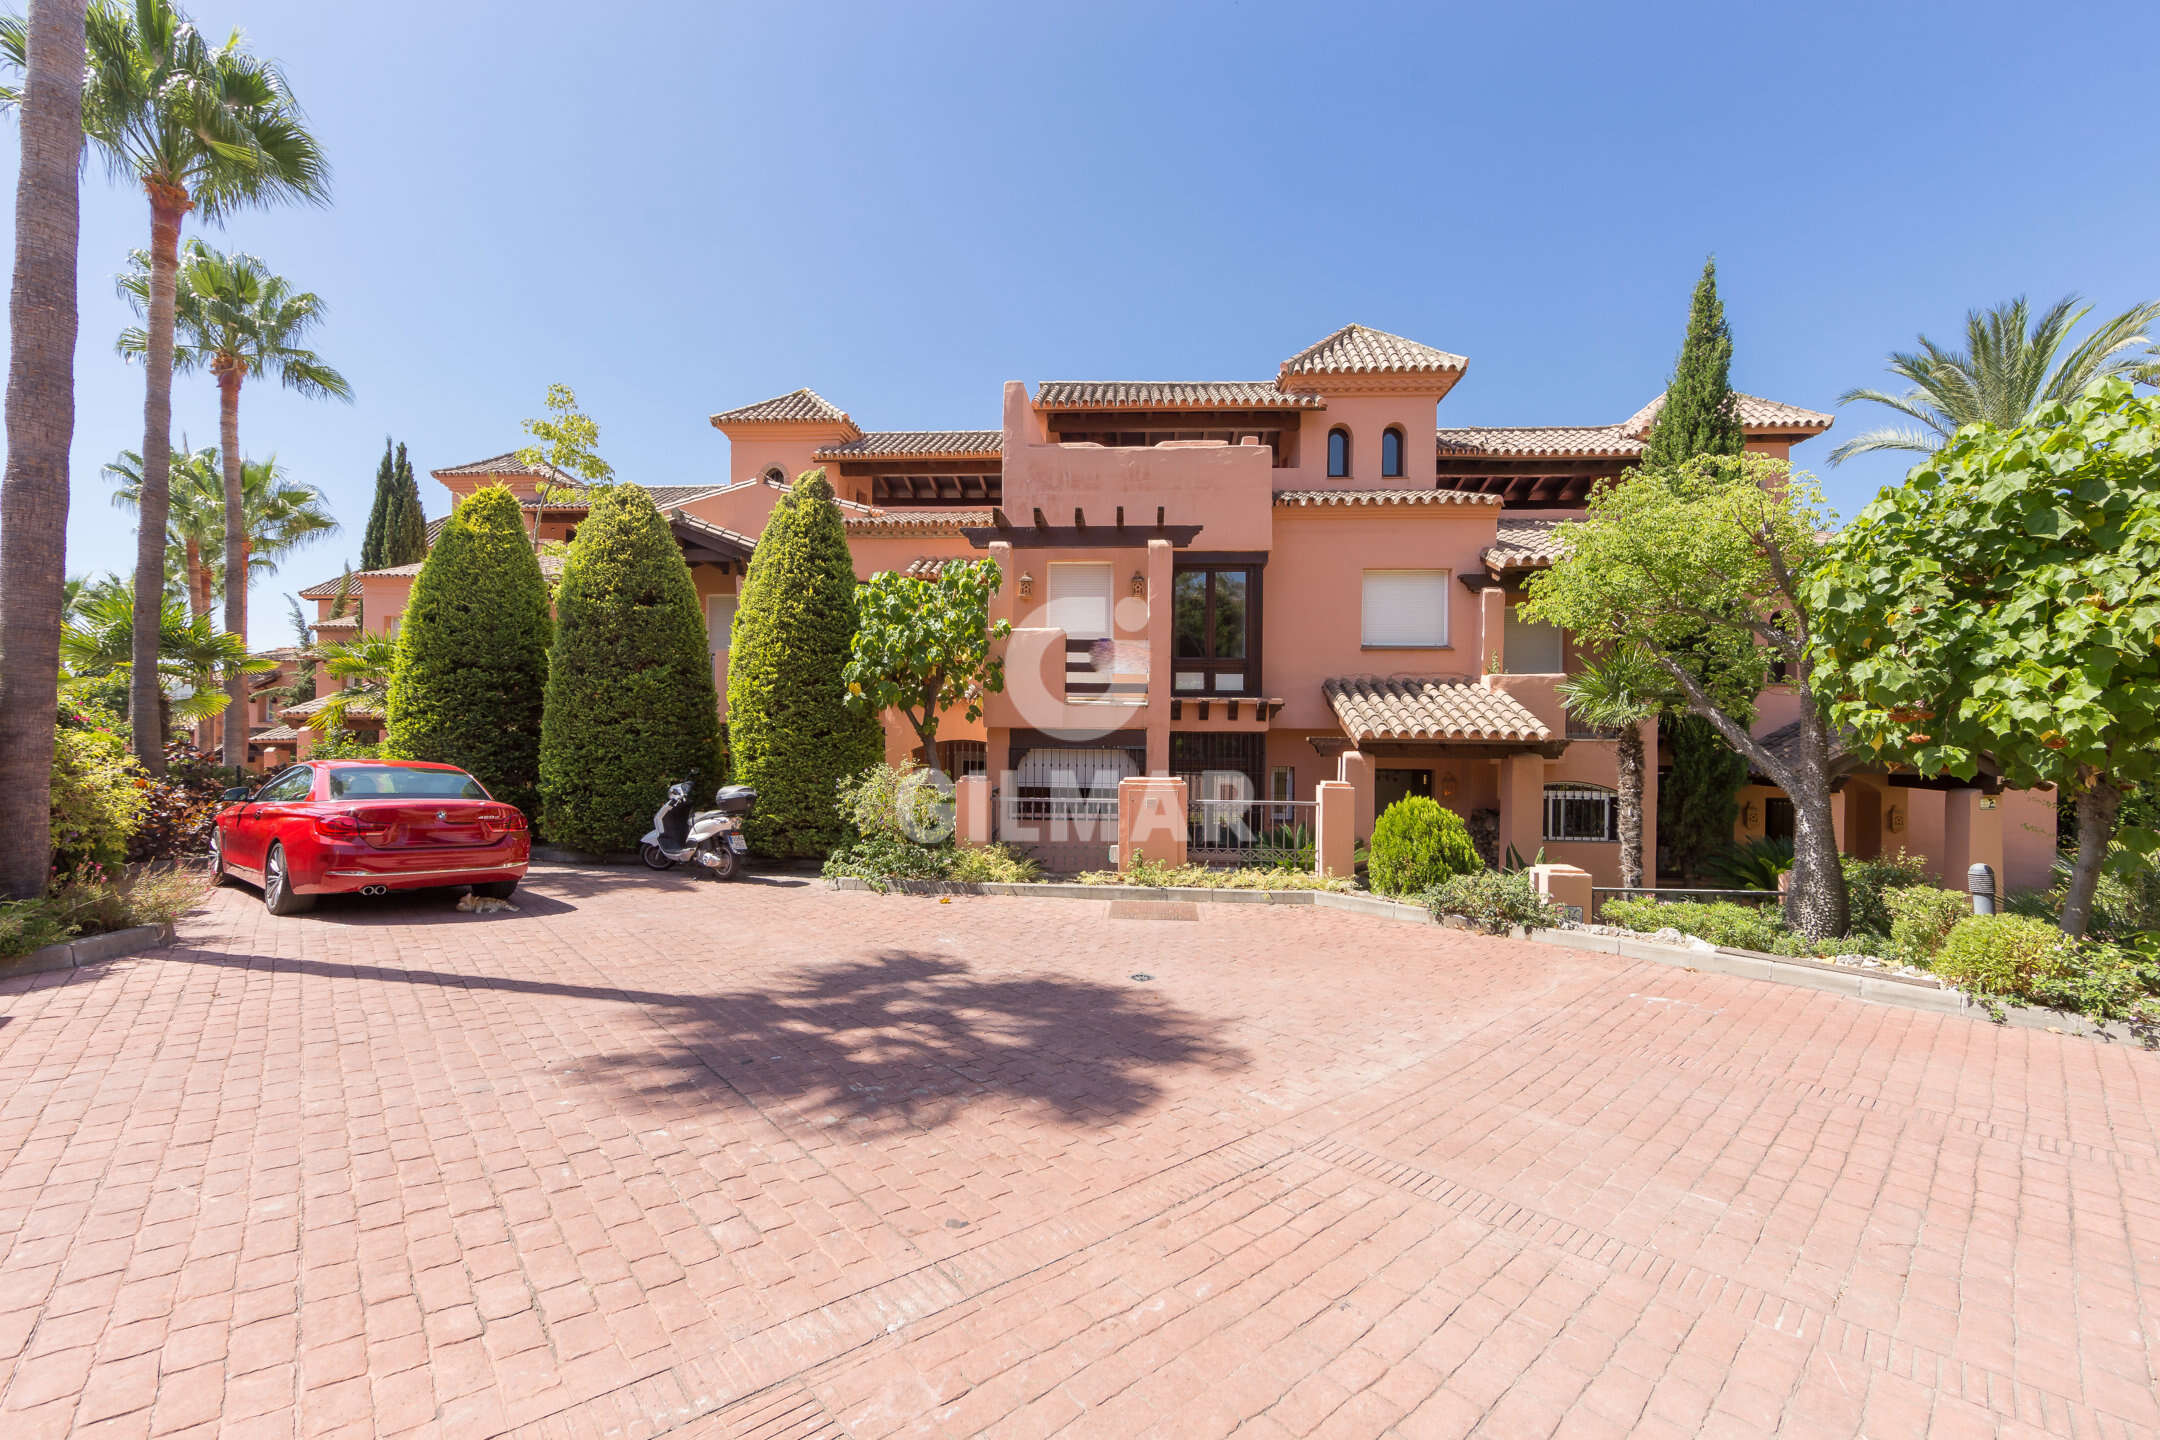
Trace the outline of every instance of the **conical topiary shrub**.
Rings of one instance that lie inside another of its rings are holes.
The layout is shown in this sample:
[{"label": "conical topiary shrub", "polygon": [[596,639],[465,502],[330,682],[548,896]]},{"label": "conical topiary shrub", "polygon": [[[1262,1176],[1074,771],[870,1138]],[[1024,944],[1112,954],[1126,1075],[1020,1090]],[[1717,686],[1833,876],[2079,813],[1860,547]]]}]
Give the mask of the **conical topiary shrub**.
[{"label": "conical topiary shrub", "polygon": [[459,503],[416,577],[400,626],[387,700],[386,755],[454,764],[474,773],[496,798],[532,815],[537,814],[540,736],[551,627],[547,587],[523,526],[520,506],[509,490],[496,485]]},{"label": "conical topiary shrub", "polygon": [[772,512],[751,563],[732,631],[729,671],[729,743],[736,779],[757,789],[759,798],[746,828],[753,849],[775,856],[823,856],[849,838],[837,811],[836,784],[883,758],[883,730],[878,718],[849,707],[843,675],[857,623],[856,581],[842,520],[823,470],[805,473]]},{"label": "conical topiary shrub", "polygon": [[641,487],[624,484],[597,488],[571,546],[556,597],[556,635],[548,677],[540,753],[541,833],[550,842],[589,852],[620,852],[634,848],[672,782],[689,779],[698,805],[707,805],[718,774],[717,698],[701,610],[687,566],[666,523]]}]

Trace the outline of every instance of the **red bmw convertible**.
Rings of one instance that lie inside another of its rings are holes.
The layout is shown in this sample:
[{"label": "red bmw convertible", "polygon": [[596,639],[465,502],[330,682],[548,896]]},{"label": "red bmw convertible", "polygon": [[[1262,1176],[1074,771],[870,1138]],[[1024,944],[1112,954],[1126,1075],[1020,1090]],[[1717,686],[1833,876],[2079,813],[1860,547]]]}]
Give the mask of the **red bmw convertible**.
[{"label": "red bmw convertible", "polygon": [[320,760],[294,764],[251,793],[245,786],[227,792],[213,832],[213,870],[219,884],[231,876],[260,885],[267,909],[280,916],[304,912],[323,893],[383,894],[390,890],[469,884],[476,894],[507,899],[529,867],[530,835],[521,811],[493,800],[475,778],[452,765],[400,760]]}]

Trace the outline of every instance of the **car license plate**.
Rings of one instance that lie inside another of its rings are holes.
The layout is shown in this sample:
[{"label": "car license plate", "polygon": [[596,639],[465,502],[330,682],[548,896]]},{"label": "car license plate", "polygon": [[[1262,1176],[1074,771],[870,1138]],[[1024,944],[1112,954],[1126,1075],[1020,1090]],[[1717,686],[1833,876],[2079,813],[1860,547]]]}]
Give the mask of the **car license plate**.
[{"label": "car license plate", "polygon": [[731,834],[728,838],[729,847],[735,854],[743,854],[747,852],[746,838],[739,834]]}]

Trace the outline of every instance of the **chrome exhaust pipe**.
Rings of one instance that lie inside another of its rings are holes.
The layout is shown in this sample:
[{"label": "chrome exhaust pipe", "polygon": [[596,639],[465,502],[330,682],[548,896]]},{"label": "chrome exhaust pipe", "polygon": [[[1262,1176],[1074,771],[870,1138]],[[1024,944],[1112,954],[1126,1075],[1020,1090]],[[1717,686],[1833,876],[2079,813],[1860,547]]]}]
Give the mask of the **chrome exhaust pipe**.
[{"label": "chrome exhaust pipe", "polygon": [[373,884],[361,887],[358,893],[363,896],[376,897],[388,894],[388,886],[380,884]]}]

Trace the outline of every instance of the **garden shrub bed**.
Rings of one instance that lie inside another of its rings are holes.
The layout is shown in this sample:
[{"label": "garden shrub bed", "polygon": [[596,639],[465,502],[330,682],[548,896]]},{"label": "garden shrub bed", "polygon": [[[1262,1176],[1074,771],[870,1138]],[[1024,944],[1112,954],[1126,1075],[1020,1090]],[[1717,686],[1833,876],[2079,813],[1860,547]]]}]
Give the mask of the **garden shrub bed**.
[{"label": "garden shrub bed", "polygon": [[57,881],[46,895],[33,899],[0,903],[0,961],[13,959],[52,945],[141,926],[168,927],[199,902],[209,887],[207,874],[189,867],[148,866],[112,873],[92,861]]}]

